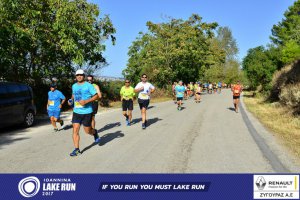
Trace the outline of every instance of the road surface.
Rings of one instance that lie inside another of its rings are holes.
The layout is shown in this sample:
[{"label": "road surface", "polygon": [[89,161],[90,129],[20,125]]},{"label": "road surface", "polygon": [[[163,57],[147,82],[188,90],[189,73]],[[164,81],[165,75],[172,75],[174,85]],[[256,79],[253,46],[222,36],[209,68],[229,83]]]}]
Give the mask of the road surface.
[{"label": "road surface", "polygon": [[146,130],[142,130],[139,109],[136,105],[133,113],[134,125],[127,127],[120,109],[113,110],[97,114],[96,119],[97,129],[100,129],[101,141],[99,145],[94,145],[92,137],[84,133],[82,127],[80,133],[81,137],[80,148],[83,154],[76,157],[70,157],[69,153],[73,150],[71,121],[71,115],[64,115],[66,128],[54,134],[53,129],[48,121],[44,123],[28,129],[17,129],[0,134],[0,173],[242,173],[299,172],[298,166],[286,149],[279,144],[274,137],[263,128],[244,108],[238,113],[233,112],[231,92],[224,89],[221,94],[204,95],[201,103],[197,104],[191,99],[184,102],[183,111],[177,111],[175,104],[171,101],[161,103],[151,104],[147,115],[149,125]]}]

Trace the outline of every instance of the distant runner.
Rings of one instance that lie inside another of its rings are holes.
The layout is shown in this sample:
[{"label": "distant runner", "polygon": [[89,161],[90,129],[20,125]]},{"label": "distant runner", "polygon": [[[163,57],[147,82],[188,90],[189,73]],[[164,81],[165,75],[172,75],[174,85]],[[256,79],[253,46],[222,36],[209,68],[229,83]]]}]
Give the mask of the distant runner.
[{"label": "distant runner", "polygon": [[242,92],[243,88],[241,84],[240,85],[240,81],[237,81],[237,84],[233,85],[231,89],[233,93],[233,101],[235,109],[235,112],[238,113],[238,107],[240,96]]},{"label": "distant runner", "polygon": [[137,93],[139,93],[138,96],[138,102],[140,107],[142,118],[142,129],[146,129],[147,124],[146,115],[146,111],[148,107],[150,100],[150,94],[154,92],[155,90],[155,88],[151,83],[147,82],[147,75],[145,74],[144,73],[141,77],[141,82],[137,84],[134,91]]},{"label": "distant runner", "polygon": [[[82,123],[84,128],[85,133],[90,134],[88,135],[94,136],[95,143],[99,143],[100,139],[96,129],[91,128],[91,124],[93,115],[93,111],[92,102],[98,99],[97,92],[93,85],[89,83],[84,80],[85,76],[84,70],[80,69],[76,71],[76,77],[77,83],[72,84],[72,98],[74,101],[74,105],[72,121],[73,125],[73,141],[75,148],[70,154],[70,156],[76,156],[81,154],[79,147],[80,136],[79,133],[81,125]],[[72,105],[69,101],[69,105]]]},{"label": "distant runner", "polygon": [[176,86],[175,89],[177,101],[177,106],[178,104],[177,110],[181,111],[180,110],[183,108],[181,107],[183,98],[184,98],[185,88],[183,85],[183,82],[181,81],[179,81],[179,85]]},{"label": "distant runner", "polygon": [[200,103],[201,101],[201,93],[202,91],[200,83],[199,85],[198,83],[196,87],[195,85],[195,101],[196,103]]},{"label": "distant runner", "polygon": [[129,126],[131,125],[132,117],[133,103],[133,99],[135,95],[134,88],[130,85],[130,81],[127,79],[125,81],[125,86],[124,86],[121,88],[120,93],[122,104],[123,115],[125,116],[126,120],[126,125]]},{"label": "distant runner", "polygon": [[62,128],[64,124],[64,121],[60,119],[61,108],[65,101],[65,97],[60,91],[56,89],[57,87],[57,85],[55,84],[51,84],[50,86],[50,90],[48,93],[47,109],[48,115],[50,118],[51,123],[54,128],[54,132],[57,132],[58,130],[57,125],[56,127],[56,122],[59,122]]}]

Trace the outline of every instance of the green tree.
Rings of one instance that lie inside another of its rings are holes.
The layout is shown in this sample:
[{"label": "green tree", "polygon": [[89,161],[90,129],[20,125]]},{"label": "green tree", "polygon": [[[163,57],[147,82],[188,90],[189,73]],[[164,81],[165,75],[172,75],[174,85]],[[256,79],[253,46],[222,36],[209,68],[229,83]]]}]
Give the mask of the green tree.
[{"label": "green tree", "polygon": [[99,19],[99,8],[94,4],[89,3],[85,0],[76,0],[72,1],[66,0],[42,0],[38,1],[24,0],[0,0],[0,69],[3,73],[2,78],[12,81],[22,81],[33,82],[38,85],[45,78],[49,78],[55,76],[59,78],[64,77],[71,77],[74,70],[74,66],[81,66],[85,65],[92,66],[96,69],[102,66],[106,62],[102,54],[105,49],[103,42],[109,38],[114,43],[116,38],[112,35],[116,32],[108,16]]}]

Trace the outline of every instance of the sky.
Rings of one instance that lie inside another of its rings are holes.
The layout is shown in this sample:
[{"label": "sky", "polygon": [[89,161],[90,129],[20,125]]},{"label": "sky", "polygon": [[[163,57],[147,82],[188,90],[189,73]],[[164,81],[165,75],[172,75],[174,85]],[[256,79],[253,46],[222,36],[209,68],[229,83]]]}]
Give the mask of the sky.
[{"label": "sky", "polygon": [[186,20],[194,13],[201,16],[203,21],[209,23],[216,22],[221,26],[226,26],[230,28],[239,48],[239,53],[238,57],[240,61],[245,57],[249,49],[262,45],[267,45],[270,41],[271,31],[272,27],[283,19],[284,13],[296,0],[87,0],[98,5],[100,10],[100,18],[108,14],[116,30],[116,43],[113,47],[110,42],[106,42],[106,49],[104,55],[109,65],[100,71],[100,75],[105,76],[122,77],[122,70],[126,68],[128,57],[128,49],[136,38],[139,32],[147,32],[146,22],[150,21],[155,23],[166,22],[168,17]]}]

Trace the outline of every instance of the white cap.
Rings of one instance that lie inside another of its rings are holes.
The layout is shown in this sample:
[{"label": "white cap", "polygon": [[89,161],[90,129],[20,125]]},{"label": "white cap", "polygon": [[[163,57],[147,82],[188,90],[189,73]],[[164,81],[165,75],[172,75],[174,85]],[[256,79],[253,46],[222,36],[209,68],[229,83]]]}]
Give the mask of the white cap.
[{"label": "white cap", "polygon": [[80,69],[76,71],[76,75],[81,74],[85,74],[83,70],[81,69]]}]

